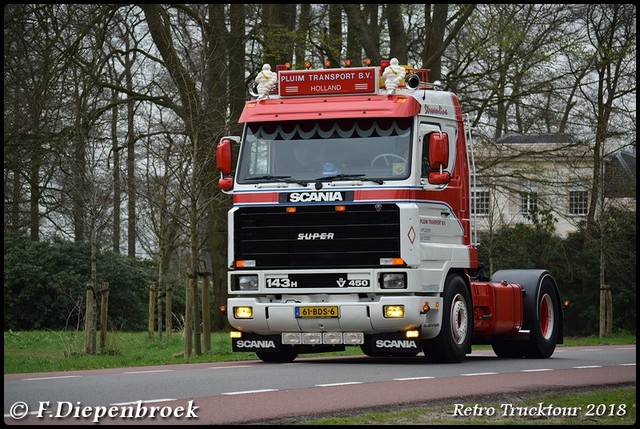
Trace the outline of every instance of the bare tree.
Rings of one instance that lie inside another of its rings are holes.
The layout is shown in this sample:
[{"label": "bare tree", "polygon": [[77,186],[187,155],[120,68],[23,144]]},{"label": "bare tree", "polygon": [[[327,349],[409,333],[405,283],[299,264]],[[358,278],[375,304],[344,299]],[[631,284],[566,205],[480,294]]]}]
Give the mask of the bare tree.
[{"label": "bare tree", "polygon": [[[380,64],[382,57],[380,50],[380,42],[379,38],[380,34],[375,30],[378,28],[377,15],[377,9],[378,5],[373,4],[363,10],[358,4],[345,4],[343,7],[348,18],[349,26],[353,26],[360,36],[360,41],[364,51],[373,64]],[[364,17],[367,11],[370,18],[369,21]]]},{"label": "bare tree", "polygon": [[263,49],[263,59],[265,64],[269,64],[275,69],[276,65],[285,63],[291,61],[293,52],[294,45],[296,6],[295,4],[262,4],[263,19],[262,23]]},{"label": "bare tree", "polygon": [[[5,110],[5,187],[10,186],[10,191],[5,193],[5,207],[11,207],[11,216],[5,219],[5,227],[14,232],[28,227],[31,240],[39,241],[42,215],[40,209],[44,190],[51,184],[52,171],[55,167],[55,157],[60,155],[59,138],[55,133],[61,129],[56,110],[60,108],[62,95],[58,85],[70,61],[58,53],[57,47],[63,43],[63,35],[59,32],[68,26],[69,22],[60,22],[53,6],[39,5],[10,5],[5,8],[4,56]],[[54,23],[61,27],[57,32]],[[54,161],[52,166],[48,161]]]},{"label": "bare tree", "polygon": [[389,42],[390,46],[389,55],[390,58],[396,57],[400,64],[408,64],[408,54],[407,37],[403,21],[404,17],[402,10],[403,5],[396,3],[390,3],[386,5],[386,15],[389,32]]},{"label": "bare tree", "polygon": [[185,124],[185,131],[192,144],[192,173],[189,193],[190,203],[189,216],[191,244],[191,262],[189,272],[189,291],[188,296],[193,297],[186,309],[185,334],[185,356],[191,356],[191,324],[195,332],[195,352],[200,355],[201,349],[199,334],[200,324],[191,317],[198,315],[197,296],[197,277],[206,266],[201,265],[202,245],[207,237],[215,242],[209,244],[217,252],[220,248],[218,234],[211,233],[204,235],[200,223],[208,218],[210,223],[209,231],[220,229],[210,196],[215,195],[215,176],[210,166],[213,165],[214,143],[219,132],[225,129],[226,119],[224,100],[226,59],[225,42],[228,38],[228,33],[224,24],[224,7],[220,5],[209,5],[204,11],[182,7],[177,10],[194,19],[202,26],[205,51],[202,56],[200,75],[204,92],[199,91],[192,75],[181,59],[180,53],[173,42],[171,16],[168,10],[159,5],[142,5],[151,36],[178,91],[180,103],[172,103],[172,108]]},{"label": "bare tree", "polygon": [[449,4],[425,4],[425,37],[424,48],[422,54],[422,67],[430,70],[430,81],[442,80],[442,59],[444,53],[455,38],[459,36],[463,27],[476,8],[476,4],[463,4],[449,17]]},{"label": "bare tree", "polygon": [[307,39],[310,31],[311,9],[311,5],[306,3],[301,4],[297,22],[294,53],[295,59],[294,69],[302,69],[304,66],[304,62],[307,58],[308,43]]},{"label": "bare tree", "polygon": [[586,246],[598,243],[600,251],[600,314],[599,333],[600,337],[611,333],[612,323],[611,289],[605,279],[606,253],[608,241],[606,229],[600,219],[605,209],[604,186],[604,165],[609,153],[606,143],[612,139],[625,138],[626,129],[615,126],[621,120],[635,123],[635,115],[625,107],[635,103],[636,85],[636,6],[629,4],[608,4],[606,5],[587,5],[577,17],[584,20],[587,33],[589,62],[585,81],[579,88],[590,108],[595,138],[593,149],[593,172],[587,218]]}]

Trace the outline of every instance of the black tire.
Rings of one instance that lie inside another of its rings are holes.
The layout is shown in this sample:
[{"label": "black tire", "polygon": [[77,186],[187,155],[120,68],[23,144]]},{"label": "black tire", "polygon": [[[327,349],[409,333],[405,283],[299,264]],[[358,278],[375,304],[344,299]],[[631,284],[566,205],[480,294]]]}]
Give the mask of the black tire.
[{"label": "black tire", "polygon": [[533,325],[530,330],[530,338],[528,343],[524,346],[525,357],[530,358],[545,359],[550,357],[554,353],[558,337],[561,327],[561,314],[560,303],[556,291],[555,285],[551,277],[545,277],[542,281],[541,285],[536,295],[536,308],[537,312]]},{"label": "black tire", "polygon": [[281,351],[277,352],[256,352],[257,357],[264,362],[277,363],[286,363],[294,361],[298,355],[298,351],[294,348],[290,346],[282,346]]},{"label": "black tire", "polygon": [[446,278],[444,293],[444,302],[442,318],[442,324],[440,332],[435,338],[423,341],[423,349],[427,361],[435,363],[458,363],[463,361],[470,348],[472,336],[472,327],[473,311],[469,291],[464,280],[458,275],[450,275]]}]

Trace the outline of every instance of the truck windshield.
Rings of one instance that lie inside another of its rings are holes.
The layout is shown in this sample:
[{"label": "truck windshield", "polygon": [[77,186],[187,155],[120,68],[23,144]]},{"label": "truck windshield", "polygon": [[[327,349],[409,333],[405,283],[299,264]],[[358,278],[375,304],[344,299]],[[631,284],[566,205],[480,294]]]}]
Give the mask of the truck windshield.
[{"label": "truck windshield", "polygon": [[412,118],[379,119],[349,119],[314,121],[247,123],[242,143],[237,178],[237,183],[255,183],[279,181],[277,177],[286,177],[288,181],[303,182],[321,180],[370,180],[378,182],[382,180],[404,180],[410,175]]}]

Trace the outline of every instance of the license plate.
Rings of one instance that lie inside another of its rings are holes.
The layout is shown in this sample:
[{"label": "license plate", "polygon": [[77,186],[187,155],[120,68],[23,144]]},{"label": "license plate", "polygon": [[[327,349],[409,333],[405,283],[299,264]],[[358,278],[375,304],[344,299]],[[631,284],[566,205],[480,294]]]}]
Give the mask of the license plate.
[{"label": "license plate", "polygon": [[339,313],[338,306],[306,306],[302,307],[295,307],[295,318],[335,318],[339,317]]}]

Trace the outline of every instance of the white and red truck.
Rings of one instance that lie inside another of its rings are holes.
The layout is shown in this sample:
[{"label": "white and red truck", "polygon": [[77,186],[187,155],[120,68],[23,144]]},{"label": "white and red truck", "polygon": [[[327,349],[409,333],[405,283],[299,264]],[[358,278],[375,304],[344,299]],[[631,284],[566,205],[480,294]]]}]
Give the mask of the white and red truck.
[{"label": "white and red truck", "polygon": [[[457,96],[428,83],[428,70],[399,66],[393,59],[378,66],[292,70],[281,66],[262,81],[259,95],[247,102],[238,122],[245,124],[242,137],[223,137],[217,147],[217,167],[220,172],[219,189],[233,196],[233,205],[228,214],[228,299],[226,308],[234,351],[252,351],[265,362],[291,362],[300,354],[338,351],[357,345],[367,356],[415,356],[422,352],[430,362],[462,362],[473,344],[490,344],[499,357],[549,358],[563,341],[563,310],[558,285],[550,272],[544,269],[513,269],[497,271],[490,279],[480,276],[472,206],[474,171],[470,132],[465,123]],[[232,145],[241,144],[233,172]]]}]

